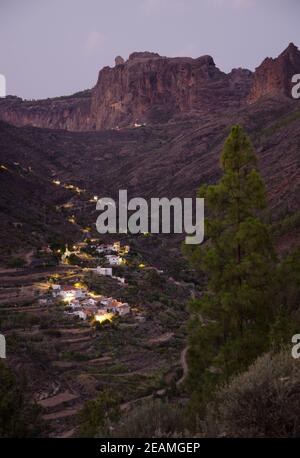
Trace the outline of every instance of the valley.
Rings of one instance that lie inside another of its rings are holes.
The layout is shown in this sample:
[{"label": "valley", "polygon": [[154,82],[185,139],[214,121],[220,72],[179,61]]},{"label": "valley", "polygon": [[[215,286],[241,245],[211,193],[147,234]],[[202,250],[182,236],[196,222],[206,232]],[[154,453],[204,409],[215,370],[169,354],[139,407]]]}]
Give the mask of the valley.
[{"label": "valley", "polygon": [[[128,61],[117,59],[115,67],[102,69],[94,88],[73,95],[38,101],[27,101],[11,96],[0,100],[0,328],[6,339],[9,365],[16,375],[26,399],[38,408],[41,437],[75,437],[79,435],[80,413],[86,404],[108,390],[118,402],[122,412],[129,412],[146,401],[160,399],[186,408],[188,401],[187,389],[189,344],[187,338],[191,299],[200,299],[207,291],[207,279],[203,272],[191,267],[182,252],[184,234],[98,234],[96,203],[100,197],[111,197],[117,201],[120,188],[128,191],[128,198],[141,197],[148,201],[153,197],[195,197],[200,185],[217,183],[221,176],[220,153],[233,124],[241,124],[253,143],[258,159],[258,168],[266,187],[268,207],[263,216],[270,226],[279,260],[299,245],[300,159],[300,101],[290,98],[291,76],[300,66],[300,51],[291,43],[277,58],[264,60],[256,70],[236,69],[227,74],[218,69],[210,56],[191,58],[169,58],[146,52],[130,54]],[[207,367],[207,372],[218,373],[214,365]]]}]

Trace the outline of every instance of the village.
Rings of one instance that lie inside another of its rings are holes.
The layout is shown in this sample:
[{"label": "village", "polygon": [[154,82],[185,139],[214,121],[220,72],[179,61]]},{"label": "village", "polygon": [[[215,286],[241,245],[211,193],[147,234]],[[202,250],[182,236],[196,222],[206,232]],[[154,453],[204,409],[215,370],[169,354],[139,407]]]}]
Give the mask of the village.
[{"label": "village", "polygon": [[18,367],[20,361],[30,383],[28,390],[41,409],[42,418],[51,437],[70,437],[75,433],[78,422],[78,414],[89,399],[93,399],[109,385],[119,397],[125,412],[144,399],[163,396],[171,389],[182,383],[186,374],[185,355],[185,325],[187,317],[186,304],[194,290],[193,273],[189,272],[178,255],[170,251],[160,238],[147,232],[134,237],[126,235],[117,240],[109,236],[99,238],[90,221],[85,217],[98,200],[98,196],[85,190],[80,183],[73,183],[60,177],[53,177],[53,186],[66,189],[70,194],[69,199],[57,207],[74,229],[74,234],[49,236],[46,243],[40,243],[17,255],[14,264],[3,266],[0,275],[2,283],[0,290],[0,324],[7,341],[7,347],[14,364]]},{"label": "village", "polygon": [[[185,356],[186,352],[185,337],[186,333],[185,326],[187,315],[185,305],[192,292],[192,285],[185,282],[183,278],[173,277],[174,273],[158,262],[162,251],[162,242],[150,234],[142,234],[139,241],[132,237],[125,237],[120,240],[93,238],[92,234],[85,233],[80,240],[73,241],[55,240],[24,253],[25,266],[13,268],[4,268],[0,274],[2,285],[0,292],[0,316],[1,330],[5,336],[10,359],[17,368],[22,360],[22,369],[30,382],[27,389],[41,410],[41,418],[51,437],[69,437],[76,433],[79,413],[87,401],[94,398],[109,385],[117,394],[125,412],[144,399],[164,396],[183,382],[186,373]],[[174,256],[169,258],[175,270],[176,260]]]},{"label": "village", "polygon": [[[50,284],[47,292],[43,291],[38,301],[40,305],[50,305],[56,302],[63,302],[65,306],[65,314],[71,316],[77,317],[83,320],[87,320],[93,323],[104,323],[110,321],[115,317],[121,317],[131,313],[131,308],[128,303],[120,301],[112,297],[108,297],[92,292],[82,282],[76,281],[69,284],[64,284],[54,283]],[[114,275],[113,270],[115,266],[120,266],[126,263],[125,255],[129,253],[130,249],[128,245],[121,246],[119,241],[109,244],[99,244],[94,240],[89,247],[97,253],[103,256],[103,265],[92,268],[83,268],[84,272],[90,272],[94,274],[109,277],[116,280],[120,285],[126,285],[125,278]],[[67,246],[65,251],[61,256],[61,263],[68,265],[70,256],[75,255],[80,256],[82,247],[86,247],[87,243],[83,243],[73,246],[73,251],[70,251]],[[85,258],[90,259],[85,254]]]}]

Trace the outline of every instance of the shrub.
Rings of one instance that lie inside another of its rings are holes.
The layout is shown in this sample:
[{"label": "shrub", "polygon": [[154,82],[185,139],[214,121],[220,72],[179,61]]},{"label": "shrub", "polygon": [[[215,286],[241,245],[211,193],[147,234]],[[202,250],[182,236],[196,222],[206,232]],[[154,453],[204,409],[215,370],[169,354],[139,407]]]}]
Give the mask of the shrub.
[{"label": "shrub", "polygon": [[118,424],[113,426],[112,437],[136,438],[171,437],[182,437],[185,431],[186,427],[183,411],[183,408],[157,399],[146,403],[131,410],[127,415],[123,416]]},{"label": "shrub", "polygon": [[[100,429],[109,427],[110,422],[115,421],[119,418],[119,402],[112,392],[108,391],[104,391],[94,400],[87,401],[83,408],[79,413],[79,420],[80,424],[78,433],[80,437],[95,437]],[[107,430],[105,436],[109,435]]]},{"label": "shrub", "polygon": [[277,354],[268,353],[257,359],[248,371],[236,377],[228,384],[221,389],[217,395],[214,404],[210,406],[210,414],[207,418],[207,435],[223,435],[231,437],[300,437],[300,368],[299,361],[293,359],[289,351],[283,351]]},{"label": "shrub", "polygon": [[39,419],[39,410],[37,406],[28,403],[25,399],[23,393],[25,388],[24,381],[17,381],[15,375],[7,365],[1,362],[0,363],[0,438],[10,438],[33,437],[39,434],[41,425]]}]

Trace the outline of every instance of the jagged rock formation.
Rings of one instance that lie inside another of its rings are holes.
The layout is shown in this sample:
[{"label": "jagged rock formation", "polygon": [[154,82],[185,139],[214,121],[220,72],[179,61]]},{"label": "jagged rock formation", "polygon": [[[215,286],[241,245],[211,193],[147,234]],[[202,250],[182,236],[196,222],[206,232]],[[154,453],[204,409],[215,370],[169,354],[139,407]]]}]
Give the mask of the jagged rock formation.
[{"label": "jagged rock formation", "polygon": [[[106,67],[100,71],[98,81],[92,92],[90,126],[94,130],[100,130],[104,128],[128,125],[133,122],[163,122],[181,113],[185,113],[195,110],[200,112],[229,106],[239,102],[238,97],[234,97],[235,93],[235,79],[219,70],[210,56],[204,56],[197,59],[187,58],[172,58],[162,57],[157,54],[145,52],[131,54],[127,62],[114,68]],[[244,75],[246,81],[252,78],[249,72]]]},{"label": "jagged rock formation", "polygon": [[262,63],[255,71],[254,76],[254,81],[249,98],[249,101],[253,103],[264,96],[274,96],[281,94],[291,97],[292,83],[291,79],[294,74],[300,73],[300,53],[297,47],[291,42],[288,47],[275,59],[268,57]]},{"label": "jagged rock formation", "polygon": [[115,63],[116,67],[117,65],[121,65],[125,63],[124,59],[120,56],[117,56],[115,59]]},{"label": "jagged rock formation", "polygon": [[164,123],[172,120],[196,115],[207,116],[217,113],[222,113],[238,109],[255,102],[264,96],[273,96],[279,93],[289,97],[291,90],[291,78],[293,74],[300,73],[300,51],[291,43],[286,50],[275,59],[268,58],[256,69],[255,73],[244,69],[234,69],[228,75],[217,68],[212,57],[204,56],[195,59],[186,57],[170,58],[149,52],[133,52],[126,62],[118,55],[115,60],[115,68],[105,67],[99,72],[98,80],[94,88],[71,96],[37,101],[24,101],[15,97],[8,97],[0,101],[0,118],[18,126],[31,125],[37,127],[64,129],[72,131],[96,131],[127,126],[137,123]]},{"label": "jagged rock formation", "polygon": [[121,126],[126,126],[136,122],[164,122],[179,114],[183,114],[193,111],[201,113],[240,106],[249,93],[252,81],[252,73],[247,70],[236,70],[227,75],[219,70],[210,56],[203,56],[197,59],[187,58],[167,58],[154,53],[145,52],[141,53],[136,52],[130,55],[126,63],[118,56],[115,68],[105,67],[100,71],[97,83],[93,89],[73,96],[39,101],[23,101],[18,98],[9,97],[0,102],[0,117],[4,120],[19,126],[30,124],[37,127],[64,129],[75,131],[99,130]]}]

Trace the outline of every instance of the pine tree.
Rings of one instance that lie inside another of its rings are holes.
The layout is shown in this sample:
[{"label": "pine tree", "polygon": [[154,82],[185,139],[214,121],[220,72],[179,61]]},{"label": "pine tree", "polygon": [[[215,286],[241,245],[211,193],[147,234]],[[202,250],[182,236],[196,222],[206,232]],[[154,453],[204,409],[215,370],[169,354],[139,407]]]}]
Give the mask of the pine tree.
[{"label": "pine tree", "polygon": [[261,353],[267,348],[270,323],[272,319],[272,285],[275,256],[269,228],[262,220],[262,211],[266,205],[266,194],[264,185],[257,169],[257,158],[250,142],[241,126],[234,126],[225,143],[221,157],[221,165],[223,175],[217,185],[206,185],[200,188],[199,196],[204,197],[206,217],[205,224],[205,243],[188,254],[193,266],[207,275],[207,290],[199,300],[195,300],[191,305],[189,352],[190,385],[192,390],[205,397],[214,389],[217,383],[227,380],[233,374],[244,369]]}]

